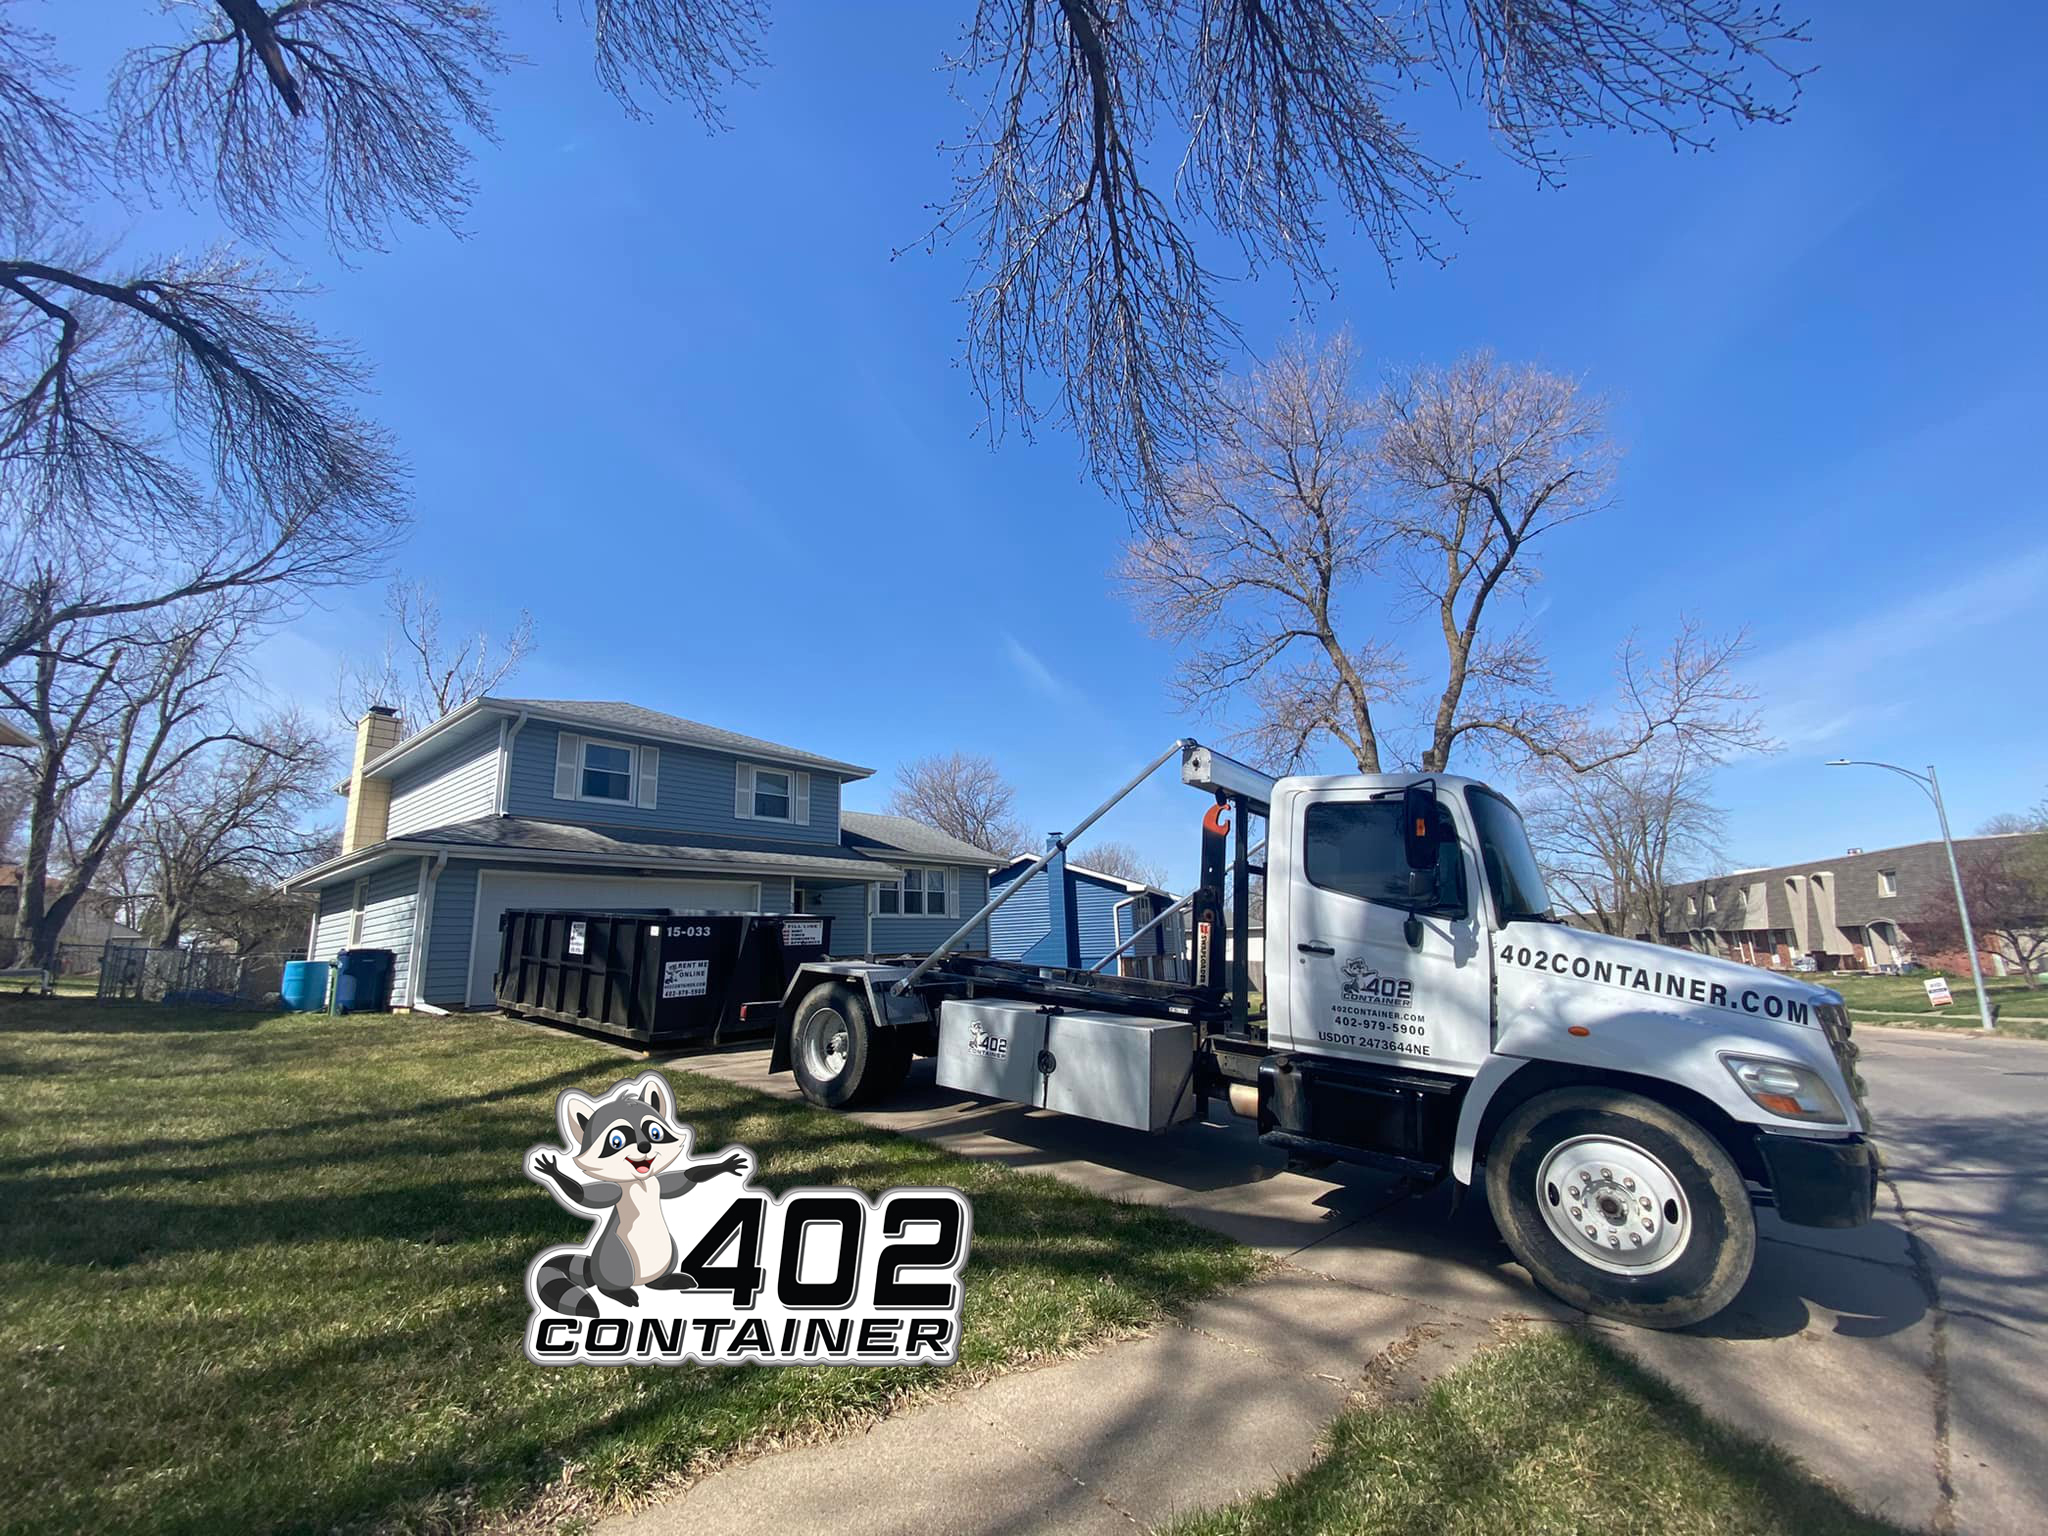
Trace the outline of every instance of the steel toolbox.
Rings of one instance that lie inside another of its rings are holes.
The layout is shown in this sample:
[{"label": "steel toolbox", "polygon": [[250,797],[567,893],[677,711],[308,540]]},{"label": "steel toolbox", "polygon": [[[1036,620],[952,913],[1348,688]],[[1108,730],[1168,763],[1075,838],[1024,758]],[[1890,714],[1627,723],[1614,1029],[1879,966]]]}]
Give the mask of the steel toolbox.
[{"label": "steel toolbox", "polygon": [[1194,1026],[1190,1023],[1085,1010],[1044,1009],[1028,1004],[977,1001],[945,1001],[939,1011],[937,1082],[944,1086],[1138,1129],[1155,1130],[1193,1115]]}]

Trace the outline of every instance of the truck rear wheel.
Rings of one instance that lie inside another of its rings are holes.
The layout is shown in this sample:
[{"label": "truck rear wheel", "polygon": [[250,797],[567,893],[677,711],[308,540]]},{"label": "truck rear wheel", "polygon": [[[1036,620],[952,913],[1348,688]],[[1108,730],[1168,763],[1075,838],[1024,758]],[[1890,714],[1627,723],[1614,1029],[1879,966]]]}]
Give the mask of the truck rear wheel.
[{"label": "truck rear wheel", "polygon": [[[891,1085],[890,1063],[894,1044],[875,1028],[866,1000],[858,989],[842,982],[813,987],[800,1004],[791,1031],[791,1064],[802,1093],[811,1103],[828,1108],[846,1108],[864,1101]],[[900,1069],[893,1080],[901,1081]]]},{"label": "truck rear wheel", "polygon": [[1545,1289],[1581,1310],[1640,1326],[1669,1330],[1702,1320],[1722,1310],[1746,1282],[1754,1260],[1755,1222],[1742,1176],[1718,1141],[1680,1113],[1643,1096],[1605,1089],[1564,1089],[1541,1094],[1514,1110],[1501,1125],[1488,1151],[1486,1183],[1489,1203],[1507,1245]]}]

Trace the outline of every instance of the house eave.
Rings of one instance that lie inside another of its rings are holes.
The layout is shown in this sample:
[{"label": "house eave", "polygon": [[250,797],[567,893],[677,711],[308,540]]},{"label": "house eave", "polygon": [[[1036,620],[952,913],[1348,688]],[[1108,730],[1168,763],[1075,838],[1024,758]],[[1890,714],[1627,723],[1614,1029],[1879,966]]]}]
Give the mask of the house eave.
[{"label": "house eave", "polygon": [[[597,729],[588,721],[564,714],[512,704],[487,695],[461,706],[364,765],[365,776],[382,777],[393,772],[425,745],[465,721],[486,716],[514,717],[523,714],[528,719],[587,733]],[[834,772],[849,781],[872,777],[875,769],[809,754],[732,749],[657,731],[635,729],[616,733],[696,751],[715,753],[739,761],[756,762],[814,772]]]},{"label": "house eave", "polygon": [[489,846],[480,844],[397,839],[344,855],[289,878],[280,888],[287,893],[315,889],[374,866],[385,858],[445,854],[451,858],[491,864],[558,864],[634,870],[652,875],[728,875],[761,878],[784,877],[834,883],[856,883],[900,877],[901,868],[868,859],[861,873],[820,867],[803,868],[800,862],[778,864],[719,859],[663,858],[631,853],[596,853]]}]

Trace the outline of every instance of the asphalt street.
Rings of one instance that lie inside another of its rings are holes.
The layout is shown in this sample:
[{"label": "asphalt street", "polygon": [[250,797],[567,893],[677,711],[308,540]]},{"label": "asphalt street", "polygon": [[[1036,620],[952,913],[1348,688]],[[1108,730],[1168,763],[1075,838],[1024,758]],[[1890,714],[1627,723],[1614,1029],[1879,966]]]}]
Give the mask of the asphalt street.
[{"label": "asphalt street", "polygon": [[[1673,1334],[1591,1324],[1730,1423],[1777,1441],[1863,1507],[1911,1529],[1992,1533],[2048,1531],[2048,1460],[2038,1449],[2048,1417],[2048,1203],[2039,1174],[2048,1157],[2048,1044],[1866,1028],[1857,1035],[1887,1171],[1877,1222],[1845,1233],[1788,1226],[1763,1212],[1753,1279],[1720,1317]],[[1447,1189],[1408,1199],[1380,1176],[1345,1167],[1296,1174],[1231,1116],[1151,1136],[938,1090],[922,1062],[895,1102],[862,1118],[972,1154],[1064,1178],[1108,1195],[1159,1204],[1283,1259],[1290,1268],[1458,1316],[1577,1317],[1535,1289],[1499,1239],[1481,1198],[1454,1201]],[[677,1059],[673,1064],[793,1096],[792,1078],[767,1075],[765,1049]]]}]

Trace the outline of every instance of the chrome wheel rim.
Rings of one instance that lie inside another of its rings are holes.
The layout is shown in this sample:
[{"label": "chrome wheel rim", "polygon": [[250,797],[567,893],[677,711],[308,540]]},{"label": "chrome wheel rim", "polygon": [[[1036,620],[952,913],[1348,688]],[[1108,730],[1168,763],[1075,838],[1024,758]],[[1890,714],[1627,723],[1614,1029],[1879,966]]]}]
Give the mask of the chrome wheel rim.
[{"label": "chrome wheel rim", "polygon": [[802,1045],[802,1052],[807,1071],[817,1081],[831,1081],[845,1070],[851,1054],[851,1030],[847,1020],[836,1008],[822,1007],[812,1014],[807,1022]]},{"label": "chrome wheel rim", "polygon": [[1607,1273],[1650,1275],[1672,1264],[1684,1253],[1692,1232],[1692,1214],[1680,1182],[1654,1153],[1620,1138],[1587,1136],[1567,1140],[1549,1151],[1536,1172],[1536,1201],[1551,1231],[1575,1257]]}]

